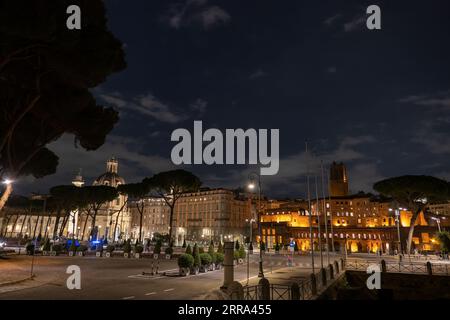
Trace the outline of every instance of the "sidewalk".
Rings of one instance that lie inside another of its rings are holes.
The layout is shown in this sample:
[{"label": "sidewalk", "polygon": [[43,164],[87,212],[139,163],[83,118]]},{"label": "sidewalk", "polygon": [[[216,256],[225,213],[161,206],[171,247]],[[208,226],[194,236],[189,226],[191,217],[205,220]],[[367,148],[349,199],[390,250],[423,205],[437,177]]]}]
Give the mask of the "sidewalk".
[{"label": "sidewalk", "polygon": [[37,267],[34,272],[38,276],[34,277],[31,276],[31,270],[30,257],[15,255],[10,255],[1,259],[0,260],[0,299],[2,293],[20,290],[40,286],[48,283],[54,280],[54,275],[41,272],[37,272]]},{"label": "sidewalk", "polygon": [[25,265],[18,263],[10,256],[0,259],[0,288],[13,284],[17,283],[22,282],[31,278],[30,267],[26,268]]}]

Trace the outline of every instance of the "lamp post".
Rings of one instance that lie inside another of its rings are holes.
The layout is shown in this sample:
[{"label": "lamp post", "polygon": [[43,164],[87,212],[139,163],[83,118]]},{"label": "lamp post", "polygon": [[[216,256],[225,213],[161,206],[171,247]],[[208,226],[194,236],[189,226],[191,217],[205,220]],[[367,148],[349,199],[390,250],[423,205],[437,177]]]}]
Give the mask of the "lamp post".
[{"label": "lamp post", "polygon": [[249,269],[250,263],[249,264],[250,256],[250,246],[252,242],[252,225],[254,221],[255,223],[255,219],[246,219],[246,222],[248,222],[250,227],[249,228],[250,235],[249,238],[250,241],[247,250],[247,280],[246,284],[248,287],[249,281],[249,273],[250,267]]},{"label": "lamp post", "polygon": [[253,172],[249,174],[249,178],[250,182],[248,186],[250,190],[251,190],[255,189],[256,185],[253,181],[256,181],[255,176],[257,179],[258,193],[258,205],[257,209],[258,229],[259,237],[260,241],[259,264],[259,270],[258,277],[264,278],[263,265],[263,260],[261,247],[262,239],[261,217],[260,211],[261,209],[261,192],[262,194],[261,185],[261,177],[258,173],[254,172]]},{"label": "lamp post", "polygon": [[441,232],[441,228],[440,223],[441,222],[439,218],[432,217],[431,219],[435,221],[436,221],[438,228],[438,232]]},{"label": "lamp post", "polygon": [[[398,208],[400,209],[395,209],[395,220],[397,228],[398,246],[399,252],[399,256],[401,256],[402,252],[401,238],[400,227],[400,210],[404,208]],[[394,210],[390,208],[389,211],[393,211]]]}]

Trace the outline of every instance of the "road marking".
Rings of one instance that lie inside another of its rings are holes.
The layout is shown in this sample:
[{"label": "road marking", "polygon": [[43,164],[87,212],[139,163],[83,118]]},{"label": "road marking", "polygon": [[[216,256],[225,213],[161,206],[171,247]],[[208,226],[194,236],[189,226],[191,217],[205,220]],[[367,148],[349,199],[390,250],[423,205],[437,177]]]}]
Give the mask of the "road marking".
[{"label": "road marking", "polygon": [[156,294],[156,292],[151,292],[149,293],[144,294],[147,296]]},{"label": "road marking", "polygon": [[125,297],[121,298],[124,300],[128,300],[133,299],[136,297],[134,296],[128,296],[130,297]]},{"label": "road marking", "polygon": [[170,289],[166,289],[163,291],[167,292],[175,290],[173,289],[175,288],[171,288]]}]

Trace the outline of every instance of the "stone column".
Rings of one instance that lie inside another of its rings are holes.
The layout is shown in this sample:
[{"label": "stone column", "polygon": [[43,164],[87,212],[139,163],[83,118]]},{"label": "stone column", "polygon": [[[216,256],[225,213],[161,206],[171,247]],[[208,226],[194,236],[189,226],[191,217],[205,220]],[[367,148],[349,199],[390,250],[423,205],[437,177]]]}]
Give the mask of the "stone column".
[{"label": "stone column", "polygon": [[227,289],[230,284],[234,281],[234,249],[234,242],[225,242],[224,245],[224,264],[223,262],[224,270],[224,281],[223,285],[220,289]]}]

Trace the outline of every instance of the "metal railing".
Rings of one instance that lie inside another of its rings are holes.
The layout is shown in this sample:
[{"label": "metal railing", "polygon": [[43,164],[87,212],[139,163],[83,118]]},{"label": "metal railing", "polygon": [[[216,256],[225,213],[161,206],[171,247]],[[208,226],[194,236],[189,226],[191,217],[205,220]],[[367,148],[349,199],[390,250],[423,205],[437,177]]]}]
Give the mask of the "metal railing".
[{"label": "metal railing", "polygon": [[[450,265],[442,263],[430,263],[432,262],[423,263],[397,262],[399,263],[385,263],[386,268],[386,272],[395,273],[423,274],[429,274],[436,275],[443,275],[450,276]],[[382,271],[382,263],[377,261],[357,261],[347,261],[346,266],[346,270],[353,270],[357,271],[361,270],[366,271],[370,265],[379,265]],[[432,269],[429,271],[428,263]]]},{"label": "metal railing", "polygon": [[[271,284],[269,287],[269,300],[291,300],[291,286],[287,285]],[[247,286],[243,287],[244,291],[244,300],[261,300],[263,296],[262,291],[264,286],[260,285],[255,285],[251,286]]]},{"label": "metal railing", "polygon": [[[263,300],[263,298],[265,293],[266,299],[275,300],[291,300],[295,299],[304,300],[311,300],[317,293],[322,291],[328,287],[344,270],[342,270],[342,264],[339,264],[339,273],[337,273],[333,265],[333,271],[328,267],[325,268],[325,279],[323,279],[321,271],[317,272],[316,274],[305,279],[292,285],[271,284],[267,284],[268,287],[264,288],[269,292],[263,292],[264,289],[262,284],[247,286],[243,287],[244,300]],[[332,276],[331,272],[334,272]]]}]

